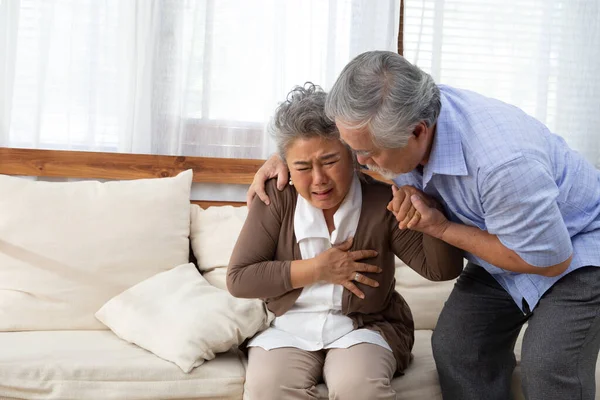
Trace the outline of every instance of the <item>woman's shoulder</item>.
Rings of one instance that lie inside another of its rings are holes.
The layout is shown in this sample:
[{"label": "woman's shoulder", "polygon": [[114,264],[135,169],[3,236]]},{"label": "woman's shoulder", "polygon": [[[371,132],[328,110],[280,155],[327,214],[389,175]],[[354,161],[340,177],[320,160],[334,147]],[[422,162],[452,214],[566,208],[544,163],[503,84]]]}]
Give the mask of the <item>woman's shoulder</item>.
[{"label": "woman's shoulder", "polygon": [[390,184],[377,180],[368,175],[364,174],[364,179],[361,179],[363,202],[362,212],[364,216],[373,221],[383,222],[387,223],[391,221],[390,218],[393,218],[393,214],[387,210],[387,205],[393,198],[393,193]]},{"label": "woman's shoulder", "polygon": [[277,178],[273,178],[266,181],[265,186],[265,191],[269,198],[272,204],[281,209],[288,209],[291,207],[295,207],[297,196],[297,192],[293,186],[286,183],[285,187],[281,191],[277,187]]},{"label": "woman's shoulder", "polygon": [[393,194],[391,185],[385,182],[376,179],[366,174],[362,173],[360,178],[363,191],[363,197],[368,197],[370,201],[379,201],[387,203],[392,200]]}]

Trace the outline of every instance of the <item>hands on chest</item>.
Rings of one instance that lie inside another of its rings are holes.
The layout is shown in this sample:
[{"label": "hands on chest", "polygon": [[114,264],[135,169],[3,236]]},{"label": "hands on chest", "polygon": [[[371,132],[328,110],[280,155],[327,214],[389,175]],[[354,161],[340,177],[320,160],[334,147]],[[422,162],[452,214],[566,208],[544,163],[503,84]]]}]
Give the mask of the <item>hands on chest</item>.
[{"label": "hands on chest", "polygon": [[364,272],[375,273],[381,273],[382,269],[377,266],[361,262],[360,260],[376,257],[378,255],[377,251],[371,250],[362,250],[350,251],[353,241],[353,237],[329,249],[315,257],[315,272],[316,280],[328,282],[341,285],[360,298],[364,300],[364,293],[358,288],[354,282],[358,282],[373,287],[378,287],[379,283],[374,280],[363,275]]}]

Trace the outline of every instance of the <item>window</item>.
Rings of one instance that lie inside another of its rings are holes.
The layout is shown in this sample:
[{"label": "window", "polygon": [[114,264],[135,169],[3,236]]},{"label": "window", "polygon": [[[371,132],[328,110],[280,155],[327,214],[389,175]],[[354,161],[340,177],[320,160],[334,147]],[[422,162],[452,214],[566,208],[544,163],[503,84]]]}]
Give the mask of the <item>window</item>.
[{"label": "window", "polygon": [[145,1],[97,0],[22,0],[18,2],[7,0],[0,4],[0,31],[7,32],[7,55],[0,63],[7,73],[0,76],[11,89],[0,94],[7,123],[1,125],[0,144],[13,146],[226,157],[263,158],[273,150],[263,128],[278,103],[294,85],[310,81],[328,88],[346,63],[357,54],[372,49],[396,50],[399,2],[394,0],[286,0],[151,0]]},{"label": "window", "polygon": [[437,82],[468,89],[514,104],[546,124],[550,129],[564,137],[570,145],[600,167],[600,136],[596,132],[600,122],[600,79],[596,76],[600,62],[600,31],[598,23],[600,19],[600,3],[596,0],[569,1],[558,0],[406,0],[405,5],[404,34],[404,56],[431,74]]}]

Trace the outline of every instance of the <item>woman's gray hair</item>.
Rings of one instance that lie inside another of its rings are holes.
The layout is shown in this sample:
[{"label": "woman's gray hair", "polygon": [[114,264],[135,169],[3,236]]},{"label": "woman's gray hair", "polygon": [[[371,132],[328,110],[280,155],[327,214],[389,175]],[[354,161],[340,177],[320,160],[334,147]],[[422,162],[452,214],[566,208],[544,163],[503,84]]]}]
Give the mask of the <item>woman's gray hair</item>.
[{"label": "woman's gray hair", "polygon": [[327,97],[325,108],[328,117],[349,128],[358,129],[367,127],[376,146],[383,148],[400,148],[406,145],[417,124],[424,120],[429,128],[436,123],[441,109],[440,92],[432,77],[396,53],[384,51],[371,51],[358,55],[344,68]]},{"label": "woman's gray hair", "polygon": [[320,137],[328,139],[339,139],[339,132],[333,120],[327,117],[324,106],[325,106],[326,94],[321,87],[308,82],[302,87],[298,86],[294,87],[288,94],[285,101],[279,105],[268,127],[269,131],[275,140],[280,155],[285,161],[285,153],[289,146],[297,139],[301,138],[306,139],[316,137]]}]

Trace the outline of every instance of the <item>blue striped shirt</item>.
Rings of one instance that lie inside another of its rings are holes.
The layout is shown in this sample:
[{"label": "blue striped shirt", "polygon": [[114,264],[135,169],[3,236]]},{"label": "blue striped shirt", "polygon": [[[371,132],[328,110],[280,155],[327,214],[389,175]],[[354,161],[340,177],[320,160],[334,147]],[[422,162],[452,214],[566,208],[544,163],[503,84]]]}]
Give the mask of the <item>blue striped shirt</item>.
[{"label": "blue striped shirt", "polygon": [[575,151],[569,148],[561,137],[551,133],[544,125],[514,106],[468,91],[440,85],[442,107],[429,160],[421,172],[416,170],[393,179],[397,185],[412,185],[437,198],[442,200],[451,220],[479,228],[497,236],[506,247],[514,251],[529,264],[542,267],[562,263],[573,253],[571,265],[561,276],[553,277],[515,273],[498,268],[471,254],[466,254],[469,260],[485,268],[508,292],[522,310],[524,298],[532,311],[546,291],[564,275],[578,268],[591,265],[600,266],[600,172]]}]

